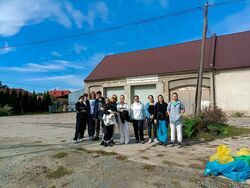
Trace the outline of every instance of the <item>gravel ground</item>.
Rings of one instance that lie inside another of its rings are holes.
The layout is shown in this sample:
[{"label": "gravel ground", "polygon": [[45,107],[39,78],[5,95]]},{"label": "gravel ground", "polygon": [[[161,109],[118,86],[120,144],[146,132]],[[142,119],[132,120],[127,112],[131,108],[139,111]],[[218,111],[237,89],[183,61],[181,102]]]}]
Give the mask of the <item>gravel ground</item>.
[{"label": "gravel ground", "polygon": [[83,187],[173,187],[250,187],[247,185],[241,185],[219,177],[203,177],[203,172],[204,164],[215,151],[216,146],[222,143],[226,144],[235,149],[250,145],[250,134],[243,137],[215,141],[207,143],[186,143],[185,147],[180,149],[156,146],[147,144],[142,144],[117,145],[111,148],[102,148],[98,142],[93,142],[85,141],[79,144],[72,144],[71,141],[74,130],[75,115],[72,113],[65,114],[35,115],[4,117],[0,117],[0,187],[40,187],[38,188],[72,187],[76,188]]}]

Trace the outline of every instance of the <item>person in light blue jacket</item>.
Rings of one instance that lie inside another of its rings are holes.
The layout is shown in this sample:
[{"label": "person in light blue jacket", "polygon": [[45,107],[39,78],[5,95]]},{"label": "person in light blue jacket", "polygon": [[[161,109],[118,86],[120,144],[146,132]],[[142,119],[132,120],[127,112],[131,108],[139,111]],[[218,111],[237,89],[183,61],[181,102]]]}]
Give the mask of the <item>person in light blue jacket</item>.
[{"label": "person in light blue jacket", "polygon": [[[148,130],[148,134],[149,138],[148,143],[152,143],[154,141],[156,143],[158,143],[157,136],[157,126],[154,122],[155,117],[154,116],[154,109],[156,102],[155,104],[154,97],[151,95],[149,95],[148,98],[149,102],[146,103],[145,107],[145,111],[146,119]],[[155,139],[152,139],[152,130],[153,128],[153,133],[154,137],[153,138]]]}]

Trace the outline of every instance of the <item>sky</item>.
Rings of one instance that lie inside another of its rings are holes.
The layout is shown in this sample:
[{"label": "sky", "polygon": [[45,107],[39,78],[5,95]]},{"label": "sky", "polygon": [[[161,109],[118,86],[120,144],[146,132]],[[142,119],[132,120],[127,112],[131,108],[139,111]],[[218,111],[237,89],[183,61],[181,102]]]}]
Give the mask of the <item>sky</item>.
[{"label": "sky", "polygon": [[[0,81],[6,84],[10,87],[21,88],[31,91],[41,92],[54,89],[63,89],[78,90],[84,87],[83,81],[101,60],[107,55],[163,46],[201,39],[202,34],[203,14],[201,10],[174,17],[168,17],[143,24],[130,26],[125,28],[103,32],[96,33],[89,35],[77,37],[34,45],[21,46],[16,48],[5,48],[0,50]],[[149,18],[204,5],[204,0],[106,0],[0,0],[0,48],[32,42],[92,31],[98,30]],[[238,3],[233,3],[209,8],[208,21],[210,33],[216,33],[216,35],[221,35],[250,30],[250,0],[246,0]],[[217,3],[227,1],[225,0],[210,0],[209,3]]]}]

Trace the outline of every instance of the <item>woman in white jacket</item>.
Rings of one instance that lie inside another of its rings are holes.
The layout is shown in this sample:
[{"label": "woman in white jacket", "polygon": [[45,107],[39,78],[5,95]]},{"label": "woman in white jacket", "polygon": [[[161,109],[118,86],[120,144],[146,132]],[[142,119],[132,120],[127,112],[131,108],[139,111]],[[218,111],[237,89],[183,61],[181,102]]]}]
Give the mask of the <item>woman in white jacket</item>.
[{"label": "woman in white jacket", "polygon": [[118,119],[118,125],[121,138],[121,144],[128,144],[129,142],[129,125],[128,121],[129,113],[129,107],[127,103],[125,103],[125,97],[126,96],[122,95],[120,97],[120,102],[117,103]]},{"label": "woman in white jacket", "polygon": [[136,143],[137,143],[141,142],[142,144],[146,143],[144,141],[144,135],[143,131],[144,123],[145,114],[144,107],[143,103],[139,101],[139,96],[135,95],[134,98],[134,102],[135,103],[131,104],[130,113],[133,124],[136,141]]}]

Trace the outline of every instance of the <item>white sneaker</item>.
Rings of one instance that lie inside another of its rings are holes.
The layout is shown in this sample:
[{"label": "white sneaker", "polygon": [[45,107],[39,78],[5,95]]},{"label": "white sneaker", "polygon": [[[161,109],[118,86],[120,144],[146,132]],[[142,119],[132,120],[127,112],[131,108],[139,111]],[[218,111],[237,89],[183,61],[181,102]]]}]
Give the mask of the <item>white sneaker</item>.
[{"label": "white sneaker", "polygon": [[152,143],[152,139],[151,138],[148,140],[148,144]]},{"label": "white sneaker", "polygon": [[76,141],[80,142],[84,141],[84,138],[80,138],[82,139],[79,139]]},{"label": "white sneaker", "polygon": [[154,141],[156,143],[160,142],[155,138]]},{"label": "white sneaker", "polygon": [[77,143],[77,140],[73,139],[72,141],[73,143]]}]

